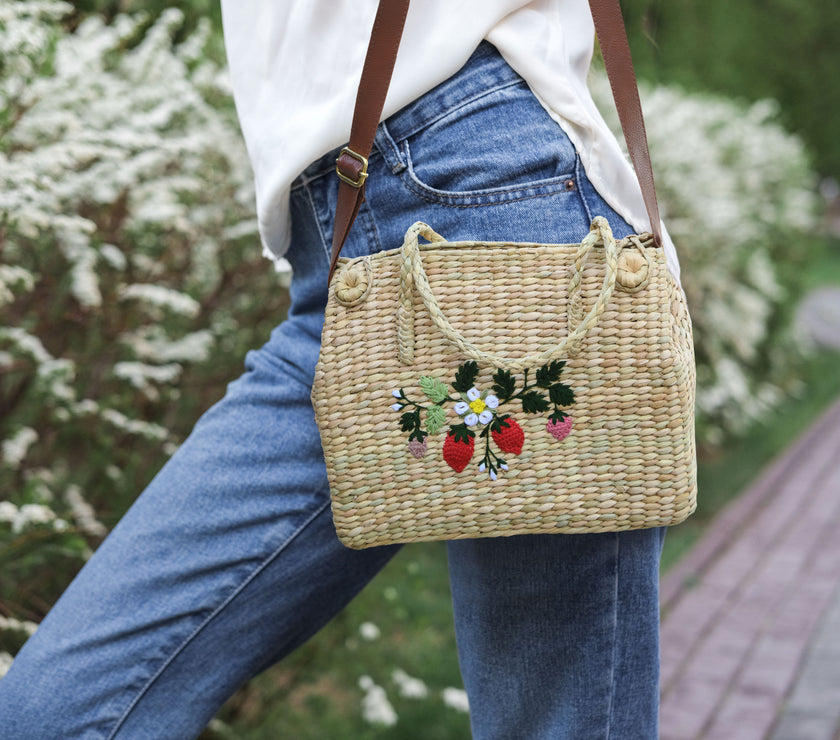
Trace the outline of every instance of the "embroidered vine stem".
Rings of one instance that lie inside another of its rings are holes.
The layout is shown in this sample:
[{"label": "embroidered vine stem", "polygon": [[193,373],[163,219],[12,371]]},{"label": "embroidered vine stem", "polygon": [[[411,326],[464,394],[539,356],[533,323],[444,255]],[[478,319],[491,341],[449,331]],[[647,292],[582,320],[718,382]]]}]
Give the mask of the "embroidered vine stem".
[{"label": "embroidered vine stem", "polygon": [[487,470],[491,479],[496,480],[499,471],[507,471],[509,468],[505,460],[497,456],[492,450],[490,445],[491,437],[490,433],[496,427],[496,431],[499,431],[502,422],[509,418],[507,415],[494,420],[493,424],[489,425],[482,430],[479,436],[485,438],[486,442],[484,456],[478,467],[479,472],[484,472]]}]

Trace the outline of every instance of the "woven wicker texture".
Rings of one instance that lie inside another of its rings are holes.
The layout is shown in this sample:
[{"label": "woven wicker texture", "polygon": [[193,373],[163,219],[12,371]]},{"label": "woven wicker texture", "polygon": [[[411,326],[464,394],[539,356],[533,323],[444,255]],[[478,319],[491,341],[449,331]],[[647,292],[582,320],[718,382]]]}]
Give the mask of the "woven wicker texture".
[{"label": "woven wicker texture", "polygon": [[[350,261],[342,260],[332,283],[312,397],[326,458],[334,520],[341,541],[354,549],[396,542],[516,535],[525,533],[614,531],[675,524],[686,518],[697,504],[694,435],[694,362],[691,326],[682,291],[666,268],[663,252],[648,238],[630,237],[615,244],[604,219],[598,219],[582,244],[552,245],[445,241],[422,223],[409,228],[403,247]],[[548,397],[548,383],[535,387],[536,369],[554,360],[565,360],[561,380],[575,395],[550,422],[551,411],[527,413],[517,399],[507,400],[495,384],[500,367],[508,371],[519,390],[527,383]],[[469,397],[452,385],[470,358],[478,364]],[[411,439],[400,416],[417,408],[422,439]],[[474,439],[459,441],[446,432],[470,421]],[[486,450],[488,466],[478,467]]]}]

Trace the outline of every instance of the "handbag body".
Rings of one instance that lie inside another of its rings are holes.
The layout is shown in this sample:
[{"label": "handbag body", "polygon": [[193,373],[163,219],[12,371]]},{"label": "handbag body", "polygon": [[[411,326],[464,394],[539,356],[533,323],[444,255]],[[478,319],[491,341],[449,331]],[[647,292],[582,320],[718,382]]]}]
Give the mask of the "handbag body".
[{"label": "handbag body", "polygon": [[[591,3],[614,92],[632,81],[631,102],[616,102],[655,232],[615,240],[605,219],[597,217],[582,243],[561,245],[472,241],[450,242],[422,222],[409,227],[402,247],[351,260],[338,255],[363,197],[366,165],[381,108],[372,111],[365,101],[384,101],[408,2],[381,1],[361,81],[349,146],[343,150],[336,167],[341,178],[325,321],[312,398],[326,462],[334,521],[340,541],[353,548],[405,542],[559,532],[572,533],[612,531],[677,524],[696,507],[696,462],[694,432],[695,371],[691,325],[684,294],[665,264],[650,163],[624,29],[616,0]],[[618,47],[606,45],[604,27],[615,28],[617,12]],[[623,78],[613,72],[626,54]],[[638,118],[632,134],[626,117]]]}]

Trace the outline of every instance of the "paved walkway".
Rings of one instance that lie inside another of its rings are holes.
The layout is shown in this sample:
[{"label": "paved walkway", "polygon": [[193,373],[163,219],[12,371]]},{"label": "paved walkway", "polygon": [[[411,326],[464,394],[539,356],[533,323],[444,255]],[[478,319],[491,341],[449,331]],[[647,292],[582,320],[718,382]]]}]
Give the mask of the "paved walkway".
[{"label": "paved walkway", "polygon": [[661,739],[671,740],[840,740],[840,405],[839,401],[747,490],[721,512],[692,551],[663,577],[662,674]]}]

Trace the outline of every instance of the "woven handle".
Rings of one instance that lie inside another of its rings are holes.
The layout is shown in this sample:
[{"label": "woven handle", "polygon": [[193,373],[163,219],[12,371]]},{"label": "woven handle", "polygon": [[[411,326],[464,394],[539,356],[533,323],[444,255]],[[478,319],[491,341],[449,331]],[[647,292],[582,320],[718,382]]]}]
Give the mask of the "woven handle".
[{"label": "woven handle", "polygon": [[619,249],[608,223],[602,216],[593,220],[590,232],[581,243],[574,259],[573,271],[568,290],[570,307],[579,302],[582,274],[586,257],[590,250],[601,242],[605,250],[606,275],[598,297],[587,315],[572,329],[572,317],[570,312],[569,333],[562,341],[541,353],[519,358],[504,357],[483,351],[463,336],[447,319],[434,294],[423,266],[419,244],[420,235],[431,242],[445,242],[443,238],[425,224],[417,222],[407,231],[402,248],[398,318],[399,359],[404,364],[412,364],[414,359],[414,292],[419,294],[433,322],[443,334],[463,355],[480,363],[517,371],[546,364],[551,361],[572,356],[588,333],[598,322],[614,291],[616,280]]}]

